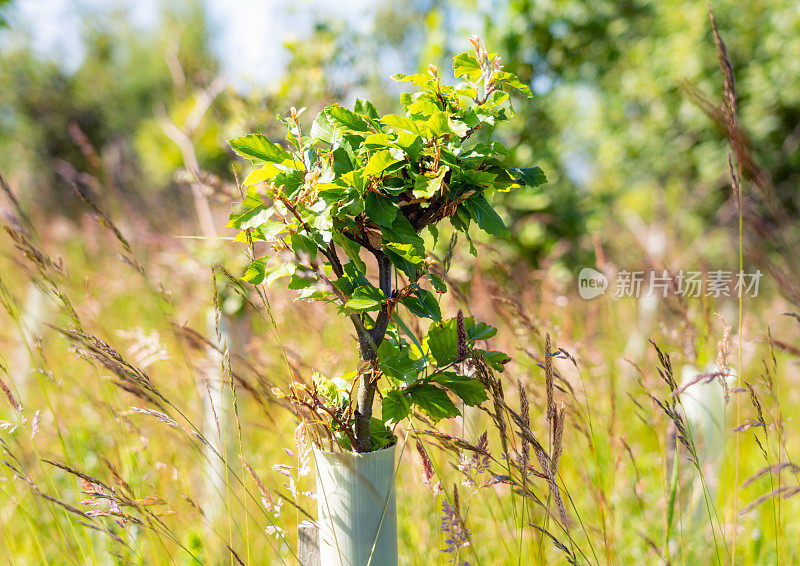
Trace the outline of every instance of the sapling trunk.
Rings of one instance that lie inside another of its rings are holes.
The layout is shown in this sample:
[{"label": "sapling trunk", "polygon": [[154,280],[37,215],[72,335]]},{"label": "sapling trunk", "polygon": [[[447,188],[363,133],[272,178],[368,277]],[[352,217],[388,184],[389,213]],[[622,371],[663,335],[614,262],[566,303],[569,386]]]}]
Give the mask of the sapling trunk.
[{"label": "sapling trunk", "polygon": [[360,444],[356,448],[356,452],[370,452],[371,442],[370,426],[372,414],[372,407],[376,386],[373,380],[372,370],[361,373],[357,401],[357,408],[355,414],[355,435]]},{"label": "sapling trunk", "polygon": [[[360,376],[355,415],[355,435],[360,445],[354,447],[357,452],[370,452],[371,444],[370,426],[372,415],[372,407],[377,386],[373,371],[363,371]],[[359,336],[361,359],[374,365],[377,364],[377,349],[384,337],[391,317],[389,306],[384,303],[378,315],[374,326],[371,330],[367,330],[367,336]],[[379,287],[387,298],[391,298],[392,290],[392,265],[387,255],[380,250],[373,253],[377,259],[378,269]]]}]

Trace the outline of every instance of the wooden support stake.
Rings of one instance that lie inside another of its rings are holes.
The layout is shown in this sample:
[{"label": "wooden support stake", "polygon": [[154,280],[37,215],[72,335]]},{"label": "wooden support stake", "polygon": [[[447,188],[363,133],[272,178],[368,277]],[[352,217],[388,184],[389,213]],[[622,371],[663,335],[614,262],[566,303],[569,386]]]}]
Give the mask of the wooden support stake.
[{"label": "wooden support stake", "polygon": [[319,528],[315,522],[308,520],[304,520],[298,526],[298,556],[300,566],[320,566],[319,541]]}]

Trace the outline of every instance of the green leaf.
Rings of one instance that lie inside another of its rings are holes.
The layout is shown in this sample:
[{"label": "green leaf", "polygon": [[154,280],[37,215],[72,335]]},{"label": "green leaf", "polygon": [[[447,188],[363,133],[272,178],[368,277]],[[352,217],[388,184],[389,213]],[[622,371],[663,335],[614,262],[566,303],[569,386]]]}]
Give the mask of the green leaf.
[{"label": "green leaf", "polygon": [[392,76],[392,78],[397,81],[408,82],[419,88],[425,88],[429,82],[433,80],[432,76],[425,74],[416,74],[406,75],[401,73],[398,73]]},{"label": "green leaf", "polygon": [[292,275],[287,287],[288,289],[295,290],[302,290],[308,288],[316,284],[316,279],[302,276],[296,272]]},{"label": "green leaf", "polygon": [[473,53],[465,52],[455,56],[453,67],[454,73],[457,78],[464,76],[468,80],[476,83],[482,74],[479,62]]},{"label": "green leaf", "polygon": [[267,221],[271,217],[271,212],[262,204],[257,204],[256,206],[239,212],[232,213],[229,217],[229,221],[228,226],[238,228],[244,230],[256,227]]},{"label": "green leaf", "polygon": [[[457,341],[456,318],[454,317],[433,325],[429,329],[427,339],[428,347],[437,363],[441,368],[455,361],[457,354]],[[477,340],[484,340],[492,337],[497,333],[497,329],[482,322],[476,324],[473,317],[465,317],[464,326],[470,346]]]},{"label": "green leaf", "polygon": [[416,279],[421,262],[415,261],[414,262],[407,260],[408,254],[395,252],[395,249],[402,251],[409,250],[414,254],[418,254],[414,257],[421,257],[415,249],[409,244],[398,244],[390,242],[384,243],[383,248],[390,260],[393,266],[407,275],[412,280]]},{"label": "green leaf", "polygon": [[406,131],[399,131],[397,134],[397,138],[394,144],[403,149],[408,156],[413,160],[419,159],[423,146],[423,140],[419,135]]},{"label": "green leaf", "polygon": [[435,421],[445,418],[451,418],[459,415],[460,413],[447,394],[443,389],[431,384],[425,384],[412,389],[410,393],[411,399],[419,408]]},{"label": "green leaf", "polygon": [[266,276],[266,258],[262,257],[263,258],[258,258],[251,262],[247,268],[242,278],[246,281],[255,285],[262,284]]},{"label": "green leaf", "polygon": [[432,325],[428,331],[427,340],[428,347],[438,366],[442,367],[446,366],[455,361],[458,351],[457,340],[457,336],[454,319],[449,320]]},{"label": "green leaf", "polygon": [[385,251],[390,251],[397,255],[415,267],[420,267],[423,265],[425,258],[412,244],[402,244],[394,242],[387,242],[384,246]]},{"label": "green leaf", "polygon": [[410,414],[411,406],[411,400],[399,389],[390,389],[384,395],[381,407],[382,412],[381,415],[383,422],[391,426],[403,420]]},{"label": "green leaf", "polygon": [[416,198],[423,198],[427,199],[432,197],[440,191],[445,176],[450,169],[448,166],[441,166],[438,173],[434,177],[429,177],[426,175],[418,175],[416,179],[413,194]]},{"label": "green leaf", "polygon": [[484,322],[480,322],[472,325],[473,318],[471,317],[465,319],[465,327],[469,341],[485,340],[497,335],[497,328],[491,326]]},{"label": "green leaf", "polygon": [[511,233],[502,220],[483,195],[479,194],[469,198],[463,204],[472,219],[474,219],[480,228],[491,235],[502,237],[506,237]]},{"label": "green leaf", "polygon": [[307,236],[297,233],[289,234],[288,241],[289,245],[298,255],[305,254],[313,261],[316,256],[318,248],[314,241]]},{"label": "green leaf", "polygon": [[364,176],[377,176],[389,166],[402,160],[403,156],[402,150],[383,150],[375,153],[371,156],[364,171]]},{"label": "green leaf", "polygon": [[479,405],[488,399],[488,395],[484,386],[478,379],[471,377],[459,375],[453,372],[442,372],[433,375],[430,380],[445,387],[463,400],[466,405],[473,406]]},{"label": "green leaf", "polygon": [[426,118],[431,116],[436,113],[441,111],[441,107],[433,100],[426,98],[422,98],[409,105],[407,110],[410,115],[412,115]]},{"label": "green leaf", "polygon": [[379,310],[381,305],[386,299],[386,297],[381,289],[371,285],[359,287],[355,290],[346,304],[345,307],[358,311],[366,311]]},{"label": "green leaf", "polygon": [[304,182],[304,177],[300,172],[295,170],[296,171],[285,172],[281,172],[274,177],[273,181],[276,186],[283,188],[283,192],[287,197],[292,198],[298,191]]},{"label": "green leaf", "polygon": [[389,199],[371,190],[365,197],[365,211],[372,221],[381,226],[391,226],[399,209],[396,203]]},{"label": "green leaf", "polygon": [[333,144],[341,137],[341,131],[331,119],[328,109],[325,109],[320,112],[313,122],[310,132],[311,138]]},{"label": "green leaf", "polygon": [[437,321],[441,321],[441,311],[438,302],[433,294],[426,290],[422,289],[418,289],[415,293],[416,296],[408,296],[401,300],[402,304],[408,308],[411,312],[420,317],[427,318]]},{"label": "green leaf", "polygon": [[250,172],[241,184],[244,188],[270,180],[276,175],[283,171],[271,163],[267,163],[260,167]]},{"label": "green leaf", "polygon": [[379,114],[377,110],[374,105],[370,101],[361,99],[356,99],[354,106],[354,111],[358,114],[374,119],[379,119]]},{"label": "green leaf", "polygon": [[447,113],[442,112],[437,112],[427,121],[427,125],[430,130],[432,135],[437,136],[452,135],[453,133],[449,125]]},{"label": "green leaf", "polygon": [[425,247],[424,241],[416,232],[408,219],[402,214],[397,214],[391,226],[383,226],[383,237],[386,242],[393,242],[401,244],[411,244],[419,254],[424,254]]},{"label": "green leaf", "polygon": [[419,371],[415,362],[410,357],[407,352],[400,352],[400,350],[395,348],[395,354],[387,356],[379,361],[379,365],[384,373],[391,378],[398,380],[406,384],[410,384],[418,377]]},{"label": "green leaf", "polygon": [[349,238],[345,236],[338,231],[334,231],[332,234],[333,241],[341,247],[345,252],[350,261],[353,262],[357,269],[362,273],[366,273],[367,270],[366,265],[360,257],[359,253],[361,246]]},{"label": "green leaf", "polygon": [[428,272],[428,278],[435,290],[440,293],[447,293],[447,287],[445,283],[441,277],[434,273]]},{"label": "green leaf", "polygon": [[325,399],[337,406],[340,406],[348,400],[351,385],[348,381],[340,377],[329,378],[315,371],[312,375],[312,380],[318,390]]},{"label": "green leaf", "polygon": [[293,264],[283,264],[266,272],[266,276],[263,283],[269,288],[270,288],[273,282],[282,277],[292,276],[296,270],[296,266]]},{"label": "green leaf", "polygon": [[364,132],[369,131],[367,122],[359,115],[339,105],[330,105],[327,109],[331,121],[339,125],[343,128],[359,132]]},{"label": "green leaf", "polygon": [[488,351],[477,349],[477,351],[483,358],[494,370],[502,372],[506,363],[510,362],[511,358],[505,353],[498,351]]},{"label": "green leaf", "polygon": [[520,180],[526,185],[532,187],[536,187],[546,183],[548,181],[545,174],[541,168],[537,166],[533,167],[516,169],[512,170],[520,175]]},{"label": "green leaf", "polygon": [[416,121],[408,117],[390,114],[381,118],[381,122],[396,131],[405,131],[420,135],[422,133],[420,130],[419,125]]},{"label": "green leaf", "polygon": [[287,160],[292,160],[291,154],[261,134],[251,134],[228,140],[230,147],[239,155],[250,160],[254,163],[263,163],[267,162],[278,163],[282,163]]},{"label": "green leaf", "polygon": [[393,139],[393,135],[389,133],[372,133],[366,138],[363,145],[369,149],[388,148]]},{"label": "green leaf", "polygon": [[370,451],[378,450],[386,447],[396,442],[396,438],[382,420],[372,417],[370,423],[370,436],[371,444]]},{"label": "green leaf", "polygon": [[529,86],[521,82],[517,76],[508,72],[502,72],[495,78],[501,83],[520,91],[528,97],[532,97],[532,93]]}]

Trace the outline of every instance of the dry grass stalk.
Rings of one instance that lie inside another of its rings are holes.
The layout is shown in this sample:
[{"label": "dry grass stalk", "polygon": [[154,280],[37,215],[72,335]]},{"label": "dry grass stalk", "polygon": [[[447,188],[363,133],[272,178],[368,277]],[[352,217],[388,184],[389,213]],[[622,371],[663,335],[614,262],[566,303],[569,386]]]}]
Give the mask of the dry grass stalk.
[{"label": "dry grass stalk", "polygon": [[434,495],[442,493],[443,489],[441,484],[436,477],[436,475],[431,461],[421,442],[416,441],[416,449],[421,461],[422,469],[422,477],[423,481],[428,488],[430,488]]}]

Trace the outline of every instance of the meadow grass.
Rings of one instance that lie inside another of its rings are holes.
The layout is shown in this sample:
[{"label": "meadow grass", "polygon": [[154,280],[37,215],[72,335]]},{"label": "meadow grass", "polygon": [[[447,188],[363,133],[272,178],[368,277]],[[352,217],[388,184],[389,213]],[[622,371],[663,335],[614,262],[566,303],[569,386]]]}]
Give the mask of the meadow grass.
[{"label": "meadow grass", "polygon": [[[210,283],[210,265],[197,261],[209,243],[138,233],[126,249],[103,229],[88,233],[63,225],[57,235],[24,233],[24,221],[6,223],[23,234],[3,258],[3,381],[10,393],[2,406],[2,523],[8,563],[204,563],[294,563],[297,522],[315,513],[313,474],[302,474],[293,435],[297,424],[270,392],[271,386],[309,380],[313,369],[332,376],[350,371],[358,359],[347,329],[327,314],[323,305],[298,305],[286,294],[263,289],[267,304],[248,288],[239,322],[248,338],[227,356],[209,354],[217,339],[207,325],[207,312],[237,295],[230,287],[217,302]],[[493,399],[450,425],[435,427],[421,415],[399,426],[398,516],[401,563],[682,563],[790,564],[796,562],[798,468],[791,463],[797,441],[791,427],[797,400],[797,320],[779,314],[792,308],[770,288],[744,312],[741,379],[729,388],[721,448],[685,415],[677,367],[702,367],[722,354],[736,360],[740,347],[711,312],[719,306],[704,298],[682,310],[666,303],[646,329],[636,300],[585,302],[564,292],[554,275],[484,270],[452,276],[457,291],[442,300],[445,313],[460,308],[500,327],[491,345],[514,355],[505,372],[484,377]],[[21,345],[19,303],[33,281],[49,296],[45,326],[24,345],[35,369],[23,389],[7,354]],[[215,415],[228,445],[220,450],[203,424],[204,380],[222,360],[223,385],[235,394],[236,408]],[[210,517],[205,504],[217,497],[224,511]],[[682,392],[718,381],[719,375],[709,374]],[[123,261],[119,250],[147,259]],[[224,474],[221,482],[207,482],[209,473]],[[428,477],[420,453],[431,460]],[[740,420],[733,407],[741,399]]]}]

